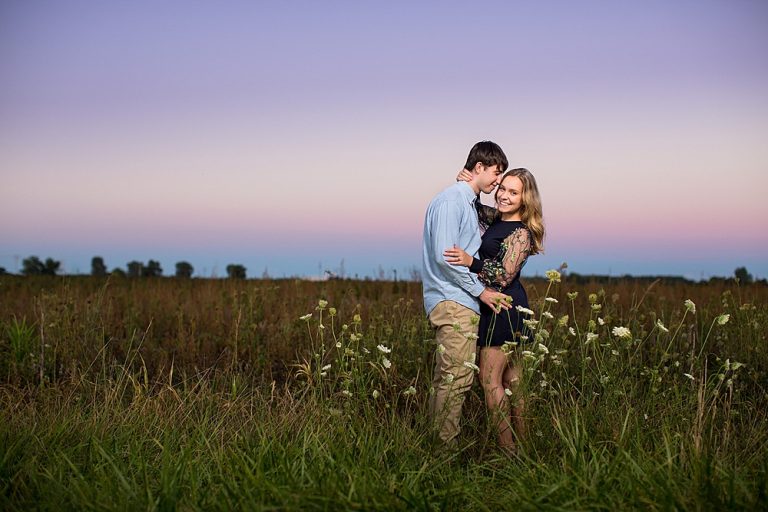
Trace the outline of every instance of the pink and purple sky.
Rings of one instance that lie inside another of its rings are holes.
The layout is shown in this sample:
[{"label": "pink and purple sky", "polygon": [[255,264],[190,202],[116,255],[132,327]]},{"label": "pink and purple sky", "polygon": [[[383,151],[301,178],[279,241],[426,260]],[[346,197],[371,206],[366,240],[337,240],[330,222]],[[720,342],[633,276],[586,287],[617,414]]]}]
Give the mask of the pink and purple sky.
[{"label": "pink and purple sky", "polygon": [[190,261],[199,276],[223,275],[229,262],[246,265],[249,276],[312,276],[344,266],[347,276],[407,275],[419,266],[423,213],[432,196],[451,183],[475,141],[490,139],[501,144],[514,167],[525,166],[536,175],[543,198],[548,234],[545,253],[530,260],[523,274],[534,275],[567,262],[572,272],[622,275],[670,274],[696,279],[731,275],[741,265],[758,277],[768,277],[768,5],[760,0],[687,1],[325,2],[36,1],[8,0],[0,3],[0,266],[14,273],[27,255],[60,259],[66,273],[89,272],[92,256],[103,256],[109,269],[155,258],[170,275],[177,261]]}]

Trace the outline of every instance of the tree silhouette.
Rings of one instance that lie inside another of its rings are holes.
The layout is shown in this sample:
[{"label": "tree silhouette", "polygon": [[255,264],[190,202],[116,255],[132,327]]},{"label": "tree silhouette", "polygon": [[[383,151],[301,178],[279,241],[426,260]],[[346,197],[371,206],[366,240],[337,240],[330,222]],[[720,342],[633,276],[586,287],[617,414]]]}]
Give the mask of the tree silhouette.
[{"label": "tree silhouette", "polygon": [[107,275],[108,273],[106,266],[102,257],[98,256],[92,257],[91,266],[91,275],[93,276],[102,277]]},{"label": "tree silhouette", "polygon": [[746,267],[740,267],[735,269],[734,274],[736,279],[738,279],[740,283],[748,284],[753,282],[753,276],[747,271]]},{"label": "tree silhouette", "polygon": [[149,260],[146,266],[143,267],[142,272],[142,276],[147,277],[157,277],[161,276],[163,271],[161,267],[160,263],[154,260]]},{"label": "tree silhouette", "polygon": [[7,274],[7,272],[5,268],[4,267],[0,267],[0,276],[3,275]]},{"label": "tree silhouette", "polygon": [[188,262],[184,261],[176,262],[176,271],[175,276],[181,278],[189,278],[192,276],[194,269],[192,265]]},{"label": "tree silhouette", "polygon": [[30,256],[29,258],[25,258],[22,263],[22,274],[27,276],[34,275],[56,275],[60,269],[60,262],[52,259],[53,258],[47,258],[44,263],[36,256]]},{"label": "tree silhouette", "polygon": [[133,278],[142,276],[143,263],[134,260],[127,264],[127,276]]},{"label": "tree silhouette", "polygon": [[237,264],[229,264],[226,268],[227,274],[230,279],[246,279],[246,269],[243,265]]}]

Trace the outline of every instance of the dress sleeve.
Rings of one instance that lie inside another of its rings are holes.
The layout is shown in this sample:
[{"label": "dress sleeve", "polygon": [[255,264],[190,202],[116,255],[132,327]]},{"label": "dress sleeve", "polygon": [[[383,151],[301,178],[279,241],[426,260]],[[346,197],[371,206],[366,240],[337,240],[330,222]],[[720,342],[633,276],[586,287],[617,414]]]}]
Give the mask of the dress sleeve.
[{"label": "dress sleeve", "polygon": [[496,208],[495,208],[482,204],[478,198],[475,202],[475,208],[477,212],[478,216],[478,220],[482,233],[493,223],[496,218],[497,212]]},{"label": "dress sleeve", "polygon": [[478,273],[478,278],[487,285],[500,290],[508,286],[519,273],[531,250],[530,239],[530,234],[526,228],[521,227],[512,232],[501,244],[500,250],[496,257],[483,261],[482,270]]}]

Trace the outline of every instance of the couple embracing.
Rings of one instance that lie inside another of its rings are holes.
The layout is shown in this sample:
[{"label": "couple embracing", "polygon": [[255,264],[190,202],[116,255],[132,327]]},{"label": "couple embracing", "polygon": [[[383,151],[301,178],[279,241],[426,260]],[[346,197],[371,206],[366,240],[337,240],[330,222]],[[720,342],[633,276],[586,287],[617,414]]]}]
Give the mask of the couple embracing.
[{"label": "couple embracing", "polygon": [[[491,141],[482,141],[472,148],[455,184],[442,191],[431,202],[426,213],[423,238],[423,292],[425,309],[431,324],[436,330],[435,366],[429,410],[438,438],[448,446],[455,446],[465,394],[471,388],[475,370],[479,369],[479,375],[492,424],[496,427],[499,443],[503,449],[514,452],[517,440],[524,436],[523,408],[524,402],[518,390],[522,367],[508,348],[526,340],[527,296],[518,278],[528,256],[541,252],[544,233],[541,202],[535,179],[528,170],[520,168],[507,171],[508,161],[502,149]],[[479,199],[479,192],[491,193],[497,186],[494,208],[482,205]]]}]

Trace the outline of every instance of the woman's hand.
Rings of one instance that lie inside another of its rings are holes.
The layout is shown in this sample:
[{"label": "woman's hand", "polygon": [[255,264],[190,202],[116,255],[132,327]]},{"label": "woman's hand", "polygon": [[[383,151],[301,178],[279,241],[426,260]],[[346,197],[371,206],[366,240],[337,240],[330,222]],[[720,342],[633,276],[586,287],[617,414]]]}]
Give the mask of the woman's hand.
[{"label": "woman's hand", "polygon": [[465,169],[463,167],[457,176],[456,181],[465,181],[467,182],[471,181],[472,177],[472,173]]},{"label": "woman's hand", "polygon": [[453,248],[447,249],[444,252],[444,257],[447,262],[452,265],[470,267],[473,261],[473,257],[467,253],[463,250],[454,246]]}]

